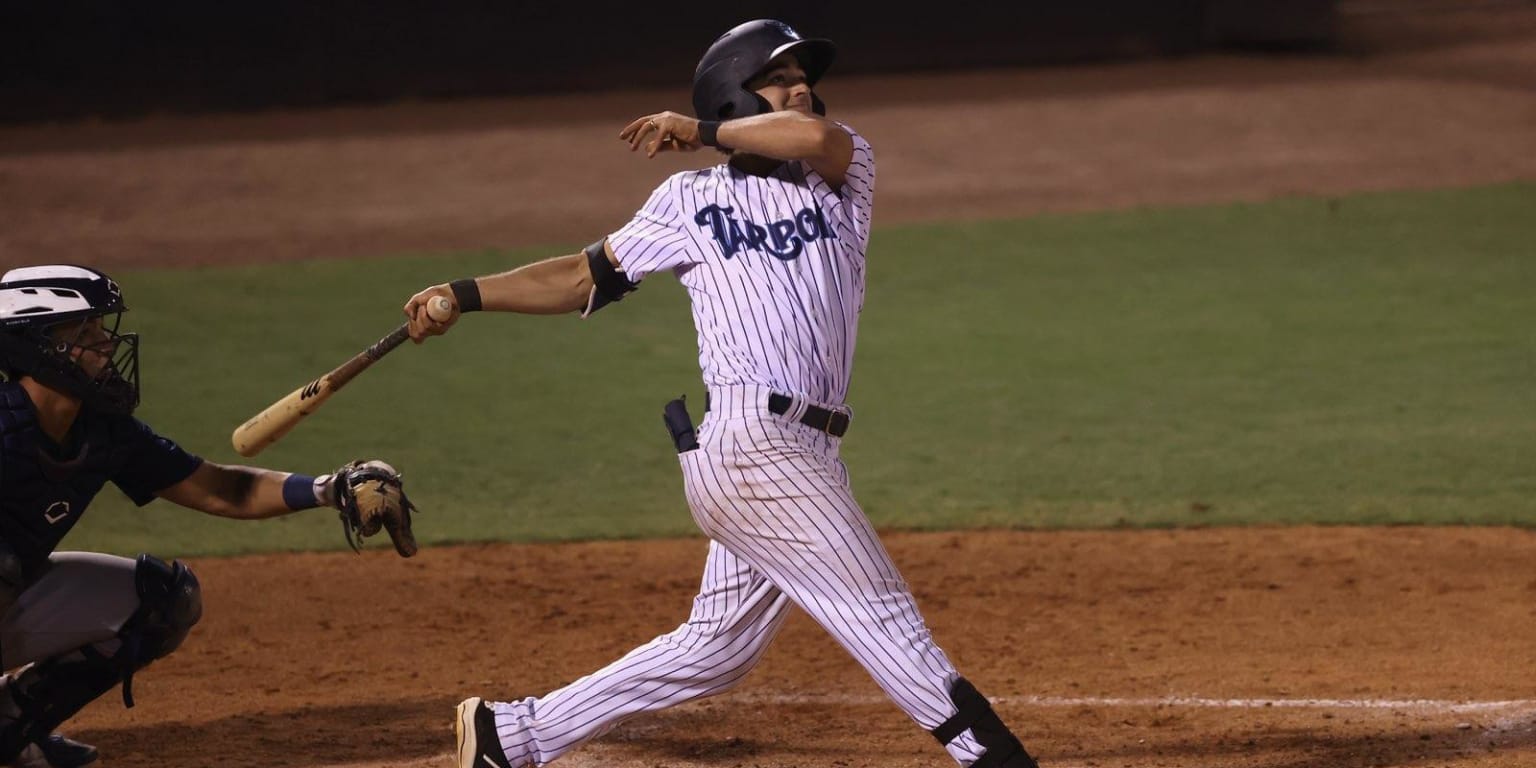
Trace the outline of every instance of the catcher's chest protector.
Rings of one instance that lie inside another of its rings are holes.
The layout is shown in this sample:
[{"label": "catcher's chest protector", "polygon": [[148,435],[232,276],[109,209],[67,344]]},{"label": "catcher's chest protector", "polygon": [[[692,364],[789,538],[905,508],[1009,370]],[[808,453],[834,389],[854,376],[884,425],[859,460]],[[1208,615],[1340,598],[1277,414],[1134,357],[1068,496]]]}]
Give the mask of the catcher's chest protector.
[{"label": "catcher's chest protector", "polygon": [[28,394],[18,383],[0,383],[0,536],[21,561],[25,574],[33,576],[108,481],[116,483],[133,502],[143,505],[156,498],[154,492],[187,478],[201,461],[128,416],[99,413],[86,406],[78,414],[63,448],[57,445],[43,433]]},{"label": "catcher's chest protector", "polygon": [[50,442],[38,425],[35,411],[25,390],[15,383],[0,384],[0,432],[3,436],[3,452],[0,456],[0,536],[14,551],[29,576],[33,575],[73,526],[90,502],[108,480],[111,451],[109,446],[99,442],[102,435],[88,424],[82,424],[78,452],[71,458],[50,456],[43,445]]}]

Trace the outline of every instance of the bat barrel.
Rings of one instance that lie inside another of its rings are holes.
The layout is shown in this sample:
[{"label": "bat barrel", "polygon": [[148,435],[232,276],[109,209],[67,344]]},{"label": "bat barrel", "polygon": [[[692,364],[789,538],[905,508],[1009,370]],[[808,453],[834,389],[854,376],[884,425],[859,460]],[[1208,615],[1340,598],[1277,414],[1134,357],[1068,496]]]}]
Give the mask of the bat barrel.
[{"label": "bat barrel", "polygon": [[303,386],[270,405],[235,429],[231,436],[232,445],[241,456],[252,457],[287,434],[303,419],[320,407],[330,396],[359,374],[409,338],[408,325],[403,324],[388,335],[322,377]]}]

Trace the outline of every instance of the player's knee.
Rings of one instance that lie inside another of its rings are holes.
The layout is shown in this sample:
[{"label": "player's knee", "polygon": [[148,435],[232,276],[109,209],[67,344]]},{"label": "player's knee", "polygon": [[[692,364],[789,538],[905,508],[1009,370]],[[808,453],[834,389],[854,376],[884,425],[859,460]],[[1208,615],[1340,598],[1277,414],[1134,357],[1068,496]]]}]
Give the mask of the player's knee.
[{"label": "player's knee", "polygon": [[[679,655],[683,664],[701,669],[708,669],[710,695],[726,692],[738,686],[763,658],[775,635],[775,631],[761,631],[746,637],[734,632],[723,618],[711,620],[694,617],[664,638],[664,644]],[[720,666],[717,661],[725,657],[732,663],[728,666]]]},{"label": "player's knee", "polygon": [[726,692],[739,687],[763,658],[768,646],[768,642],[755,642],[744,654],[733,659],[730,666],[712,669],[713,678],[710,696]]},{"label": "player's knee", "polygon": [[972,768],[1038,768],[1037,763],[1027,752],[1019,740],[1000,719],[986,698],[973,685],[963,678],[958,678],[951,688],[950,697],[958,709],[958,713],[931,731],[940,744],[947,745],[968,729],[985,750],[984,754],[972,764]]},{"label": "player's knee", "polygon": [[201,617],[202,605],[199,582],[191,570],[178,560],[169,563],[147,554],[138,557],[135,580],[140,603],[138,609],[124,627],[123,633],[135,647],[138,665],[143,665],[169,654],[178,648]]}]

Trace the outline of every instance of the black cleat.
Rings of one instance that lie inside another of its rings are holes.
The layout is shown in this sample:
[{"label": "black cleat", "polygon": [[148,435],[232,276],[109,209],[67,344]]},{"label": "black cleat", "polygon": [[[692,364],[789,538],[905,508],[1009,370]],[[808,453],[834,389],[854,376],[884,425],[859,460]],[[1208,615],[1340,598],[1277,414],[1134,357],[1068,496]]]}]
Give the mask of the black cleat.
[{"label": "black cleat", "polygon": [[497,736],[493,712],[480,697],[471,697],[458,704],[455,728],[459,768],[512,768],[505,755]]}]

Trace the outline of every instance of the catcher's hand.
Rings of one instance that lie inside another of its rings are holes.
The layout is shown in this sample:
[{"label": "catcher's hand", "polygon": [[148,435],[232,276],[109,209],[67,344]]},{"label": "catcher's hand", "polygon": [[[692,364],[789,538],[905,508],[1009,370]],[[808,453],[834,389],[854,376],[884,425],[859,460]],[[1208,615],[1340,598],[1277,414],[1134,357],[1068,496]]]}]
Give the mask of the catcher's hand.
[{"label": "catcher's hand", "polygon": [[336,471],[331,479],[333,504],[338,510],[348,544],[356,551],[360,551],[362,540],[379,532],[381,528],[388,534],[401,557],[412,557],[418,548],[411,529],[411,516],[417,510],[404,493],[400,474],[384,461],[352,461]]}]

